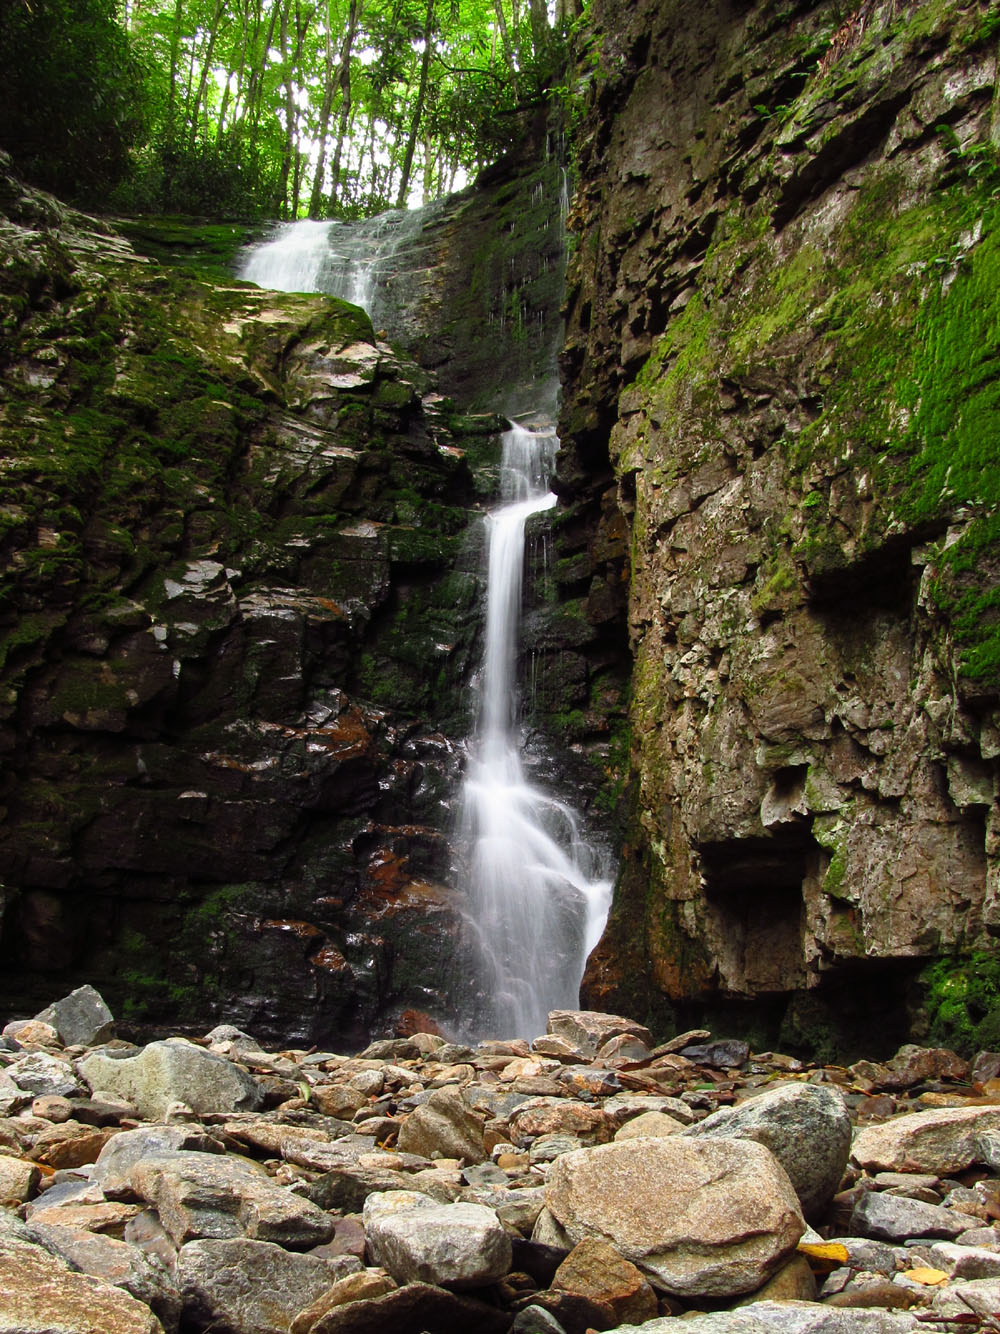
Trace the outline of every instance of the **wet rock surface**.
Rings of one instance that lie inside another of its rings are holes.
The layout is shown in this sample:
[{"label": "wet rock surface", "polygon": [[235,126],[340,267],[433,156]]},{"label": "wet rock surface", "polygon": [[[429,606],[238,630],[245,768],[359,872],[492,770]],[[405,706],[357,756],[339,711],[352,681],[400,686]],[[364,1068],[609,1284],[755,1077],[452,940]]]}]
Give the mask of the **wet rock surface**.
[{"label": "wet rock surface", "polygon": [[[0,607],[0,802],[0,1001],[8,1013],[37,1013],[55,990],[94,983],[122,1021],[228,1019],[267,1036],[361,1046],[378,1016],[440,1010],[460,905],[448,884],[450,809],[471,708],[465,682],[478,653],[480,505],[495,483],[498,418],[460,415],[418,365],[393,351],[358,309],[327,298],[278,294],[151,263],[110,229],[18,184],[1,159],[0,428],[4,443]],[[79,993],[42,1018],[68,1042],[96,1043],[102,1019]]]},{"label": "wet rock surface", "polygon": [[[645,0],[628,8],[601,0],[590,8],[585,74],[590,80],[570,227],[578,239],[569,265],[562,421],[563,605],[597,627],[600,599],[626,598],[633,660],[630,755],[634,781],[623,871],[607,935],[590,962],[585,1000],[667,1025],[744,1010],[775,1044],[889,1054],[910,1034],[920,996],[945,1046],[983,1022],[979,1009],[946,1011],[925,966],[936,959],[969,980],[992,958],[997,930],[997,630],[976,599],[995,599],[999,564],[990,510],[995,461],[980,443],[998,433],[995,399],[968,433],[959,425],[994,380],[980,377],[975,349],[996,314],[996,37],[981,5],[726,5],[690,10],[669,0]],[[991,163],[981,175],[963,165],[978,157]],[[628,583],[612,576],[627,551]]]},{"label": "wet rock surface", "polygon": [[[5,1028],[0,1066],[14,1092],[0,1123],[0,1330],[21,1331],[278,1334],[413,1333],[585,1334],[589,1331],[701,1329],[729,1334],[893,1334],[926,1329],[988,1331],[1000,1289],[1000,1181],[969,1131],[970,1119],[987,1124],[1000,1099],[955,1063],[951,1080],[921,1080],[927,1050],[902,1054],[914,1076],[908,1085],[895,1062],[882,1092],[856,1067],[809,1065],[776,1053],[753,1053],[725,1070],[655,1047],[639,1058],[596,1056],[593,1032],[628,1020],[580,1011],[572,1039],[563,1013],[534,1042],[489,1040],[467,1048],[430,1035],[374,1043],[363,1057],[291,1047],[271,1052],[231,1026],[181,1044],[229,1066],[234,1079],[216,1082],[213,1107],[196,1111],[176,1097],[155,1117],[88,1084],[86,1073],[142,1054],[117,1038],[97,1048],[66,1047],[50,1029],[43,1044],[24,1044]],[[67,1119],[65,1099],[32,1091],[28,1058],[61,1065],[80,1086]],[[404,1149],[407,1127],[430,1105],[449,1108],[441,1141]],[[548,1071],[590,1069],[598,1078],[583,1100],[571,1083],[538,1097],[537,1063]],[[51,1158],[88,1120],[101,1119],[107,1136],[60,1167]],[[817,1181],[838,1180],[813,1198],[808,1226],[795,1190],[811,1179],[802,1125],[809,1124]],[[669,1137],[619,1136],[629,1125],[666,1114],[676,1112]],[[324,1112],[335,1090],[366,1089],[344,1120]],[[938,1160],[899,1159],[898,1145],[920,1146],[922,1134]],[[260,1110],[242,1105],[248,1081],[264,1091]],[[458,1112],[463,1138],[450,1140]],[[280,1069],[287,1087],[267,1084]],[[620,1089],[602,1088],[613,1071]]]}]

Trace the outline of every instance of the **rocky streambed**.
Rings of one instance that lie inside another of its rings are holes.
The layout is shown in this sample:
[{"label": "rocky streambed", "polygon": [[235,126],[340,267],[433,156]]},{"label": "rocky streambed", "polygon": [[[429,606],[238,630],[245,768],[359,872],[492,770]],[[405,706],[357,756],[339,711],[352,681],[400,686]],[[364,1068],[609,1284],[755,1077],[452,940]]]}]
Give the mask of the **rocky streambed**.
[{"label": "rocky streambed", "polygon": [[816,1331],[990,1330],[1000,1322],[1000,1054],[981,1053],[972,1065],[948,1051],[905,1046],[887,1065],[816,1066],[695,1030],[656,1047],[648,1030],[623,1017],[584,1011],[555,1011],[539,1038],[463,1046],[430,1032],[375,1042],[356,1057],[320,1050],[264,1051],[249,1035],[227,1025],[196,1041],[173,1037],[138,1047],[113,1037],[113,1019],[97,992],[83,987],[34,1019],[9,1022],[0,1041],[0,1331],[74,1333],[387,1334],[585,1334],[589,1330]]}]

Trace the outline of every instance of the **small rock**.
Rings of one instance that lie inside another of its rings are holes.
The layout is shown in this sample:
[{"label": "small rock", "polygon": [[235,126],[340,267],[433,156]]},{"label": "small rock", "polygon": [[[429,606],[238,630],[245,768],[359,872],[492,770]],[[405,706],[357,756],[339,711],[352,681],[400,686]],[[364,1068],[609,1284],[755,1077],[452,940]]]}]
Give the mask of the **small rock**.
[{"label": "small rock", "polygon": [[20,1089],[35,1096],[51,1095],[69,1097],[84,1093],[85,1089],[69,1063],[45,1052],[33,1052],[16,1058],[7,1068],[7,1073]]},{"label": "small rock", "polygon": [[33,1162],[0,1153],[0,1205],[7,1205],[24,1202],[32,1197],[37,1187],[41,1174],[39,1169]]},{"label": "small rock", "polygon": [[661,1111],[647,1111],[625,1122],[615,1133],[614,1140],[621,1140],[648,1137],[668,1137],[684,1130],[684,1123]]},{"label": "small rock", "polygon": [[59,1044],[59,1036],[54,1026],[39,1019],[13,1020],[3,1028],[3,1036],[15,1039],[22,1046],[55,1046]]},{"label": "small rock", "polygon": [[598,1237],[587,1237],[577,1245],[558,1268],[551,1284],[553,1288],[584,1296],[610,1308],[616,1324],[632,1321],[639,1323],[657,1316],[658,1311],[657,1300],[652,1288],[636,1266],[623,1258],[613,1246]]},{"label": "small rock", "polygon": [[719,1040],[712,1042],[700,1043],[682,1048],[679,1054],[689,1061],[715,1069],[730,1069],[743,1066],[749,1058],[750,1051],[748,1043],[738,1040]]},{"label": "small rock", "polygon": [[891,1241],[904,1241],[911,1238],[928,1237],[953,1239],[968,1227],[968,1219],[956,1211],[883,1192],[869,1191],[860,1198],[853,1212],[849,1229],[860,1235]]}]

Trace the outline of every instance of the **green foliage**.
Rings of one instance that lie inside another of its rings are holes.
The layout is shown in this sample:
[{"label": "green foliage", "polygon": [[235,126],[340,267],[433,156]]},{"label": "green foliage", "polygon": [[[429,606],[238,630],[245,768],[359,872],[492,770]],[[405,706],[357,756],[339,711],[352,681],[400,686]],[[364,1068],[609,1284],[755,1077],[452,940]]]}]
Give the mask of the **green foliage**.
[{"label": "green foliage", "polygon": [[926,1040],[933,1045],[948,1047],[970,1056],[982,1049],[1000,1050],[1000,956],[978,952],[963,958],[941,959],[923,970],[918,979],[929,1024]]},{"label": "green foliage", "polygon": [[119,23],[119,0],[6,0],[0,7],[0,141],[26,178],[64,197],[87,202],[100,201],[130,170],[129,149],[140,139],[144,120],[139,70],[127,37]]}]

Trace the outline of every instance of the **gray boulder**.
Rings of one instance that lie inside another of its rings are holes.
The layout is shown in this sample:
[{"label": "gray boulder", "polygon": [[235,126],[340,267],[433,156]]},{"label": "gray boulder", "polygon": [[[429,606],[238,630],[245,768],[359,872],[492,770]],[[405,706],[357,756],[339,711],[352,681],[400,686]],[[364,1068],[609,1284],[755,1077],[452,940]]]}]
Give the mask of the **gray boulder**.
[{"label": "gray boulder", "polygon": [[410,1113],[400,1129],[397,1142],[400,1151],[419,1155],[429,1158],[438,1156],[459,1159],[469,1163],[480,1163],[489,1157],[484,1147],[483,1133],[486,1117],[472,1109],[457,1086],[448,1085],[432,1092],[428,1100]]},{"label": "gray boulder", "polygon": [[78,1062],[78,1069],[91,1088],[115,1092],[129,1099],[146,1120],[162,1119],[171,1103],[182,1102],[197,1114],[255,1110],[261,1106],[263,1096],[260,1084],[246,1072],[224,1058],[181,1039],[170,1039],[149,1044],[136,1055],[116,1056],[112,1050],[98,1050]]},{"label": "gray boulder", "polygon": [[37,1015],[36,1019],[51,1025],[65,1045],[93,1046],[107,1041],[114,1036],[114,1022],[113,1015],[98,991],[87,984],[76,989],[62,999],[53,1003]]},{"label": "gray boulder", "polygon": [[760,1301],[732,1311],[714,1312],[679,1318],[667,1317],[636,1325],[619,1326],[614,1334],[706,1334],[910,1334],[923,1328],[911,1315],[874,1309],[833,1308],[816,1303],[797,1301]]},{"label": "gray boulder", "polygon": [[399,1197],[410,1192],[370,1195],[363,1211],[368,1248],[375,1263],[386,1269],[399,1284],[423,1282],[458,1290],[478,1287],[494,1282],[510,1270],[512,1259],[512,1242],[493,1210],[479,1204],[459,1203],[448,1205],[428,1204],[429,1197],[419,1197],[408,1204]]},{"label": "gray boulder", "polygon": [[970,1217],[958,1211],[883,1192],[869,1191],[860,1197],[851,1215],[848,1230],[858,1235],[894,1242],[900,1242],[919,1237],[953,1239],[969,1229]]},{"label": "gray boulder", "polygon": [[851,1144],[851,1122],[842,1094],[828,1087],[795,1082],[754,1097],[733,1108],[722,1108],[684,1132],[686,1136],[752,1140],[768,1148],[788,1174],[806,1217],[814,1217],[824,1209],[838,1189],[847,1163]]},{"label": "gray boulder", "polygon": [[165,1229],[178,1245],[200,1238],[222,1240],[244,1236],[256,1240],[275,1242],[290,1249],[303,1250],[328,1242],[334,1231],[334,1221],[312,1202],[276,1184],[258,1164],[232,1156],[183,1151],[165,1157],[142,1159],[130,1168],[127,1180],[137,1196],[155,1207]]},{"label": "gray boulder", "polygon": [[328,1263],[317,1257],[292,1253],[275,1244],[249,1239],[205,1240],[190,1241],[180,1249],[177,1262],[177,1279],[184,1305],[185,1319],[199,1322],[197,1326],[229,1331],[233,1334],[288,1334],[296,1315],[327,1292],[335,1280]]}]

